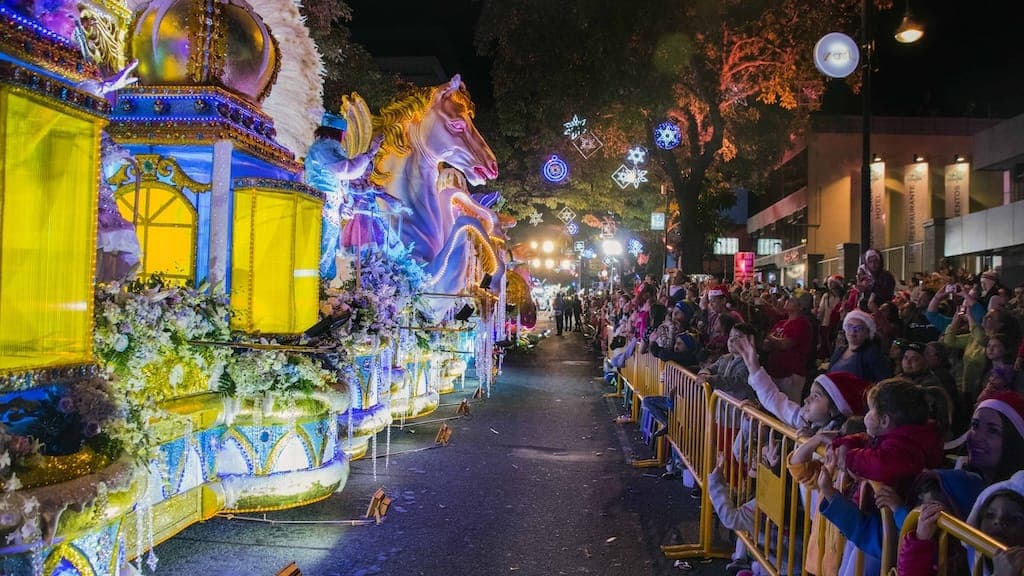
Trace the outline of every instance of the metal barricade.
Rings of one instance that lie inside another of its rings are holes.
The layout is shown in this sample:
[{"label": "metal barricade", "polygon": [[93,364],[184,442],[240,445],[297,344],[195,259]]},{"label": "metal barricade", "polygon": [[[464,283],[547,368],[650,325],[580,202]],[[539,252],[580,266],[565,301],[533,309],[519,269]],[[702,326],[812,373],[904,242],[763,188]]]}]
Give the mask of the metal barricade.
[{"label": "metal barricade", "polygon": [[[937,521],[938,555],[938,576],[945,576],[949,574],[955,574],[955,566],[950,567],[950,546],[958,546],[962,544],[973,551],[973,564],[970,568],[971,573],[976,576],[980,576],[985,573],[985,560],[991,560],[998,554],[1007,550],[1007,546],[993,539],[979,530],[949,514],[941,512]],[[902,542],[906,535],[916,530],[920,510],[915,509],[907,517],[903,525],[898,542]],[[951,539],[959,542],[950,543]]]},{"label": "metal barricade", "polygon": [[[823,551],[822,532],[811,534],[812,518],[819,496],[816,490],[800,486],[790,473],[786,465],[799,443],[797,431],[748,403],[743,403],[719,391],[711,395],[713,421],[708,427],[710,435],[707,446],[709,467],[716,451],[729,451],[723,466],[731,506],[748,506],[752,513],[752,521],[746,529],[736,530],[737,537],[742,541],[750,555],[769,573],[775,575],[794,575],[803,573],[804,557],[811,537],[818,539],[819,556]],[[896,533],[891,511],[882,509],[883,534],[881,566],[883,575],[895,565]],[[873,507],[874,498],[869,483],[862,485],[859,500],[863,510]],[[862,573],[865,560],[863,553],[858,551],[854,556],[855,573]],[[827,522],[823,518],[819,526]],[[702,533],[706,530],[702,521]]]},{"label": "metal barricade", "polygon": [[673,362],[665,363],[663,374],[664,394],[673,399],[673,408],[669,415],[668,441],[674,452],[701,488],[701,502],[699,522],[698,542],[690,544],[664,545],[660,548],[666,557],[675,559],[692,557],[727,558],[731,555],[727,550],[714,549],[716,527],[709,498],[706,479],[713,463],[710,438],[713,422],[710,409],[712,393],[709,383],[700,381],[696,375]]}]

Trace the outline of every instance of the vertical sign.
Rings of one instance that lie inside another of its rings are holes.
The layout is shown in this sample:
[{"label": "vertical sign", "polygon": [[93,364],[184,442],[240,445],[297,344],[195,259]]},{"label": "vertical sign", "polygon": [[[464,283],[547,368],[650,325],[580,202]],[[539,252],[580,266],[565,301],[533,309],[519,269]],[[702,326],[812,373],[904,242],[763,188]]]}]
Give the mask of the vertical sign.
[{"label": "vertical sign", "polygon": [[930,198],[928,162],[919,162],[907,166],[905,173],[907,232],[907,260],[911,270],[917,270],[919,249],[916,244],[924,241],[924,221],[931,217],[930,212]]},{"label": "vertical sign", "polygon": [[953,218],[965,215],[968,211],[965,205],[969,198],[970,163],[960,162],[945,166],[945,218]]},{"label": "vertical sign", "polygon": [[754,271],[754,262],[755,252],[736,252],[734,256],[734,281],[744,281],[753,279]]},{"label": "vertical sign", "polygon": [[870,199],[871,203],[870,220],[870,229],[873,247],[884,247],[888,246],[886,235],[886,205],[885,162],[873,162],[870,166]]},{"label": "vertical sign", "polygon": [[650,218],[650,230],[655,231],[661,231],[665,230],[666,220],[666,216],[664,212],[652,212]]}]

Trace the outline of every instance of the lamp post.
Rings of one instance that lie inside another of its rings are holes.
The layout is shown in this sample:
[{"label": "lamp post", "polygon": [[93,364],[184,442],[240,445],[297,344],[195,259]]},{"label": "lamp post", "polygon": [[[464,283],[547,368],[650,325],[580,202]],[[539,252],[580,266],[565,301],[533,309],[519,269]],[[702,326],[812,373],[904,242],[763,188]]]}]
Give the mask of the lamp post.
[{"label": "lamp post", "polygon": [[[872,16],[872,0],[861,0],[861,47],[863,54],[861,61],[862,69],[862,134],[861,177],[860,252],[862,257],[871,246],[871,157],[871,84],[874,44],[870,31]],[[923,27],[910,14],[909,0],[907,0],[906,7],[901,23],[894,35],[898,42],[906,44],[916,42],[924,35]]]},{"label": "lamp post", "polygon": [[[610,237],[602,242],[602,252],[613,261],[623,253],[623,247],[620,241]],[[613,271],[609,276],[609,293],[612,293],[614,288],[614,268]]]}]

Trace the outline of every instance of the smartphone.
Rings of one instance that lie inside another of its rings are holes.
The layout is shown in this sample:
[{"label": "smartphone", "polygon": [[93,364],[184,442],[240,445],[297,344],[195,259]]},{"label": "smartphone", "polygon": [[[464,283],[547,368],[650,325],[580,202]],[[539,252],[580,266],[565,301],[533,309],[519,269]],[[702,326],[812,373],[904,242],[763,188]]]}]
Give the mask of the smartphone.
[{"label": "smartphone", "polygon": [[953,293],[957,291],[957,286],[952,284],[947,286],[946,287],[946,292],[949,293]]}]

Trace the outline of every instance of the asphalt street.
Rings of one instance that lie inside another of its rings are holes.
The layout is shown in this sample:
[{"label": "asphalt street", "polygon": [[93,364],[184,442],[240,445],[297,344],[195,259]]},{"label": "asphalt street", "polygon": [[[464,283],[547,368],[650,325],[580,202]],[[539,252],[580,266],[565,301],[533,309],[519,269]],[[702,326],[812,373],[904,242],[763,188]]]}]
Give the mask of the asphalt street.
[{"label": "asphalt street", "polygon": [[[600,379],[600,362],[586,351],[578,332],[544,339],[533,353],[509,357],[489,399],[472,403],[470,416],[448,421],[453,431],[449,446],[430,449],[440,422],[391,429],[391,456],[385,466],[385,433],[379,435],[375,477],[372,458],[355,461],[344,490],[317,504],[265,514],[276,523],[218,518],[192,526],[156,548],[159,575],[272,575],[294,560],[306,576],[342,576],[394,575],[459,576],[596,574],[607,575],[722,574],[723,562],[691,561],[691,571],[676,567],[660,553],[660,544],[694,541],[699,503],[679,479],[662,479],[662,469],[633,469],[629,460],[650,457],[650,449],[640,442],[636,426],[616,424],[613,419],[624,411],[620,401],[601,397],[611,389]],[[381,525],[347,526],[338,522],[362,518],[373,493],[381,487],[394,503]],[[468,379],[465,390],[442,396],[442,407],[419,420],[434,420],[455,415],[457,403],[471,397],[477,382]]]}]

